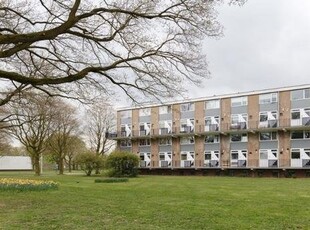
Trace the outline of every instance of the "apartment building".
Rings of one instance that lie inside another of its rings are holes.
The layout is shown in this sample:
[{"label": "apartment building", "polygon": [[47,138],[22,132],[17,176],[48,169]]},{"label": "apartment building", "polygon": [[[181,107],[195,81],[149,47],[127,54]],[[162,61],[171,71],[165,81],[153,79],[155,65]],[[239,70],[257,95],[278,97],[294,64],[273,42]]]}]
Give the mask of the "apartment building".
[{"label": "apartment building", "polygon": [[310,85],[297,86],[216,96],[180,101],[164,104],[149,105],[144,107],[126,108],[117,111],[117,132],[107,133],[108,137],[117,141],[117,146],[120,150],[132,152],[140,157],[140,167],[142,171],[156,173],[183,173],[199,174],[216,173],[256,175],[265,173],[275,175],[291,175],[310,176]]}]

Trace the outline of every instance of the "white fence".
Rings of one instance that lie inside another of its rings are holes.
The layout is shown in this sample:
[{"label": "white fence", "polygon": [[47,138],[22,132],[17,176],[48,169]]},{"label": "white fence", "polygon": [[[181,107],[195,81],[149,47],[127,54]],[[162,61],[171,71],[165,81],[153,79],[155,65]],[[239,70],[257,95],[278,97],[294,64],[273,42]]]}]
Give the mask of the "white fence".
[{"label": "white fence", "polygon": [[0,156],[0,171],[3,170],[31,170],[33,169],[32,166],[31,158],[28,156]]}]

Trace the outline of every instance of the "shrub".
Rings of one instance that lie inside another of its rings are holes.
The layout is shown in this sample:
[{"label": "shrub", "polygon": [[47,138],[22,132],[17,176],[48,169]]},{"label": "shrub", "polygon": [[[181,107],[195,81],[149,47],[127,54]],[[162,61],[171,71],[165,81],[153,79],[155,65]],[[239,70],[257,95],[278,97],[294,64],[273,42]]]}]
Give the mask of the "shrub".
[{"label": "shrub", "polygon": [[58,189],[58,185],[56,182],[52,181],[37,180],[23,179],[22,179],[2,178],[4,179],[0,179],[0,191],[40,191],[54,189]]},{"label": "shrub", "polygon": [[103,179],[95,179],[95,183],[116,183],[127,182],[130,180],[127,178],[105,178]]},{"label": "shrub", "polygon": [[108,156],[107,161],[107,166],[109,170],[108,172],[108,176],[113,177],[133,177],[137,176],[138,173],[139,157],[131,153],[125,152],[115,151]]},{"label": "shrub", "polygon": [[86,174],[88,176],[90,176],[93,170],[98,169],[103,169],[104,167],[104,158],[101,156],[99,156],[91,152],[84,152],[86,153],[79,154],[76,158],[76,162]]}]

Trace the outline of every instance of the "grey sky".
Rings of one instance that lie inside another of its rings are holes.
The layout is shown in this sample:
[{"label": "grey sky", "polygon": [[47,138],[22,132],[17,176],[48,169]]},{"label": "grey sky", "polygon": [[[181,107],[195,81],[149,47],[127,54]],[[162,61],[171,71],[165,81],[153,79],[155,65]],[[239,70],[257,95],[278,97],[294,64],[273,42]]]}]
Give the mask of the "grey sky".
[{"label": "grey sky", "polygon": [[205,80],[203,84],[203,88],[198,88],[190,89],[187,96],[191,98],[222,94],[256,90],[294,85],[306,84],[310,84],[310,0],[249,0],[243,7],[223,5],[218,8],[219,15],[218,20],[225,28],[223,37],[218,40],[206,40],[204,46],[204,51],[207,55],[209,66],[211,73],[211,79]]}]

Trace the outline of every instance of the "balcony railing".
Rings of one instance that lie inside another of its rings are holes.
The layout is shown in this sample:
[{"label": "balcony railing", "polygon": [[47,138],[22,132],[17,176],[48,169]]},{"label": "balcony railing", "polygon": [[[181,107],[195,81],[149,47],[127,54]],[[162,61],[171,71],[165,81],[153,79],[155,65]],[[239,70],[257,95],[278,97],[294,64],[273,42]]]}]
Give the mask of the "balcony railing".
[{"label": "balcony railing", "polygon": [[144,161],[140,161],[140,168],[165,168],[169,169],[176,168],[182,168],[186,169],[191,168],[219,169],[223,169],[227,168],[234,169],[242,168],[247,169],[279,169],[283,168],[288,169],[293,168],[306,169],[310,169],[310,159],[297,159],[301,162],[296,164],[296,159],[262,159],[254,158],[256,159],[250,158],[252,159],[235,160],[231,159],[227,160],[193,160],[195,161],[187,160],[177,160],[165,161],[167,160],[152,161],[148,164]]},{"label": "balcony railing", "polygon": [[128,131],[112,132],[106,133],[106,137],[110,139],[124,139],[154,137],[161,137],[174,136],[178,135],[180,136],[198,134],[214,134],[222,132],[243,132],[262,131],[266,130],[271,131],[275,131],[281,129],[303,129],[310,130],[310,118],[306,117],[301,119],[281,119],[262,121],[258,121],[238,122],[233,124],[229,123],[214,124],[206,125],[197,125],[194,127],[186,126],[188,127],[172,127],[171,129],[165,128],[151,129],[149,132],[145,130],[134,130]]}]

